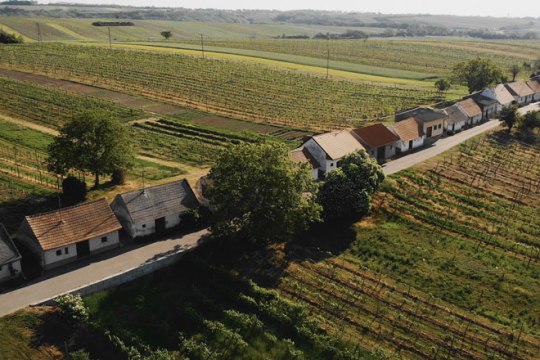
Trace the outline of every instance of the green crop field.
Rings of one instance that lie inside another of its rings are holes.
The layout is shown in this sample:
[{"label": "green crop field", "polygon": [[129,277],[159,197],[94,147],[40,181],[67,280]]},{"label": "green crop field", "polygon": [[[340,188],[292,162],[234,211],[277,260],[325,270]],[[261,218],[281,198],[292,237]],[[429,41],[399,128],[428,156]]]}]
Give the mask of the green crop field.
[{"label": "green crop field", "polygon": [[430,104],[433,100],[433,91],[411,87],[386,84],[376,84],[331,80],[289,71],[282,71],[264,66],[237,62],[212,60],[195,57],[141,51],[111,50],[101,48],[60,45],[24,45],[20,46],[5,46],[0,49],[0,67],[43,74],[53,77],[61,77],[85,83],[134,94],[247,120],[296,127],[316,129],[361,125],[366,119],[390,116],[395,110],[421,104]]},{"label": "green crop field", "polygon": [[[314,232],[309,241],[317,240],[322,248],[305,245],[289,247],[282,263],[276,257],[266,266],[262,265],[259,256],[253,256],[256,266],[249,267],[248,274],[256,273],[259,281],[277,283],[282,295],[307,307],[327,330],[369,348],[375,344],[399,353],[405,358],[536,359],[540,353],[540,223],[540,147],[521,143],[500,132],[465,144],[438,160],[434,160],[418,169],[407,170],[390,177],[376,198],[374,214],[351,227],[343,225],[339,230],[334,226]],[[336,255],[324,251],[325,247],[335,251]]]}]

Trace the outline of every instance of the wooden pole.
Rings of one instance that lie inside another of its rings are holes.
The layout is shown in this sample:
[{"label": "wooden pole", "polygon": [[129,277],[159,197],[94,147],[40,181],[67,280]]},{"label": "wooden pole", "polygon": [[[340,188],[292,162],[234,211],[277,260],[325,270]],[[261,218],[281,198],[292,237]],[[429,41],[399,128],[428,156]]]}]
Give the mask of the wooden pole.
[{"label": "wooden pole", "polygon": [[204,51],[204,45],[203,34],[200,34],[201,40],[201,46],[202,56],[203,60],[205,58]]},{"label": "wooden pole", "polygon": [[329,65],[330,55],[330,51],[328,48],[327,53],[327,68],[326,79],[330,78],[329,77]]},{"label": "wooden pole", "polygon": [[112,50],[112,45],[111,30],[109,25],[108,27],[108,32],[109,42],[110,50]]}]

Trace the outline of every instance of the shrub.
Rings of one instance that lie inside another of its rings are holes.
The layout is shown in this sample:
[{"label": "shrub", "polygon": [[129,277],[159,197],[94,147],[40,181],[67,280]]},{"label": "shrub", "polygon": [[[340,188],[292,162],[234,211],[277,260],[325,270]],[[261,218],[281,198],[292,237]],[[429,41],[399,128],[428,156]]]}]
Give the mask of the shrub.
[{"label": "shrub", "polygon": [[63,199],[66,205],[72,205],[81,202],[85,200],[87,195],[87,187],[86,183],[80,180],[73,176],[69,176],[64,179],[62,183]]},{"label": "shrub", "polygon": [[68,320],[74,324],[81,325],[86,323],[89,319],[89,315],[87,310],[80,295],[66,294],[55,298],[56,305],[58,306],[63,314]]}]

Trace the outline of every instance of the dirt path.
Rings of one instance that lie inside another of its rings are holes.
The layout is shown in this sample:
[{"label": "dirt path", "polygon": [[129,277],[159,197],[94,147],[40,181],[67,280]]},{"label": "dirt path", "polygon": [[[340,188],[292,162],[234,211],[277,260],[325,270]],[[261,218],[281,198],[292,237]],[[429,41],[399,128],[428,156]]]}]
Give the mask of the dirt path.
[{"label": "dirt path", "polygon": [[57,130],[41,125],[31,122],[17,118],[13,118],[13,117],[2,114],[0,114],[0,120],[19,125],[28,128],[44,133],[55,136],[56,136],[60,133]]}]

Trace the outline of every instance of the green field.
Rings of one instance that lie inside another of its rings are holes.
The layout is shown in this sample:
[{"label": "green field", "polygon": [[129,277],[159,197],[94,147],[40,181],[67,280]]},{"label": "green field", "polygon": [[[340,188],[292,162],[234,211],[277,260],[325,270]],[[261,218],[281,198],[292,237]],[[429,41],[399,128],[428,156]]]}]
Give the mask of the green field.
[{"label": "green field", "polygon": [[323,129],[362,125],[367,119],[389,117],[398,109],[433,102],[434,91],[414,87],[385,84],[376,84],[329,80],[296,72],[282,71],[259,65],[227,61],[219,61],[194,57],[141,51],[111,50],[101,48],[58,45],[48,45],[41,48],[36,45],[6,46],[0,48],[0,67],[43,74],[53,77],[59,77],[151,98],[237,118],[292,127]]}]

